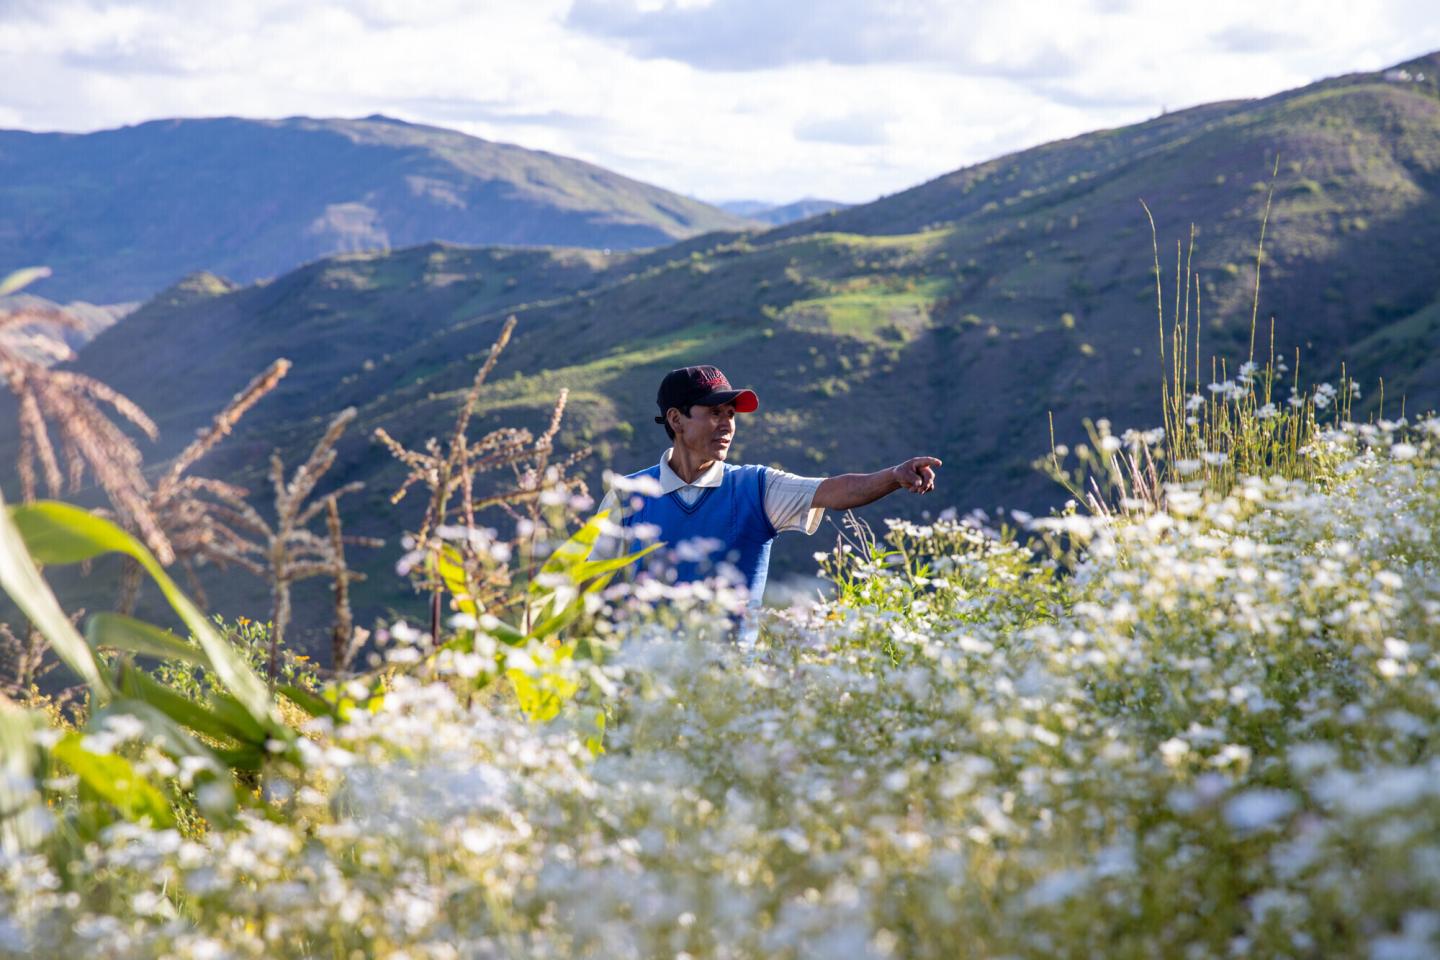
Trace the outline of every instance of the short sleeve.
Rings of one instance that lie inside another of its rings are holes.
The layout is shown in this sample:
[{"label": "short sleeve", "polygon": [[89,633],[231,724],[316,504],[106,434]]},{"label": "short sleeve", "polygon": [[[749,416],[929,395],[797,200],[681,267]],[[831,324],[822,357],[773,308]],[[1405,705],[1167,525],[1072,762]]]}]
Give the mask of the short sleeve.
[{"label": "short sleeve", "polygon": [[802,477],[769,467],[766,471],[765,506],[768,519],[777,532],[796,531],[812,534],[817,530],[824,514],[824,509],[811,506],[818,487],[824,482],[824,478]]}]

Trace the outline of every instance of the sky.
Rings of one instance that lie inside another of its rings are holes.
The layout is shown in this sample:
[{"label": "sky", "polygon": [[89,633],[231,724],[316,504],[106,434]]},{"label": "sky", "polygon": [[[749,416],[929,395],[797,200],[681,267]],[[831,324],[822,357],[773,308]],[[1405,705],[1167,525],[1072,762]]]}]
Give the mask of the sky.
[{"label": "sky", "polygon": [[1004,0],[279,0],[200,4],[189,0],[0,0],[0,128],[82,132],[168,117],[236,115],[250,117],[387,115],[576,157],[705,200],[826,198],[858,203],[1018,149],[1211,101],[1266,95],[1333,75],[1383,67],[1440,48],[1440,21],[1432,0],[1203,0]]}]

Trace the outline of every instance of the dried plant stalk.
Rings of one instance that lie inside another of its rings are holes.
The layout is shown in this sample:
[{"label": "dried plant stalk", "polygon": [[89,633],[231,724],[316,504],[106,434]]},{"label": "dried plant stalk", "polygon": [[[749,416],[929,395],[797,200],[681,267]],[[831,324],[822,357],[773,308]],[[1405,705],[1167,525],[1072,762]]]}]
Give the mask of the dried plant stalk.
[{"label": "dried plant stalk", "polygon": [[[441,586],[434,575],[434,560],[445,546],[441,533],[455,518],[473,530],[478,512],[488,507],[501,507],[516,519],[529,519],[531,547],[542,524],[540,505],[546,491],[584,492],[583,480],[568,478],[565,470],[587,454],[585,450],[557,465],[549,461],[563,418],[569,392],[562,389],[543,433],[538,438],[525,429],[500,428],[473,442],[466,435],[483,387],[511,337],[517,321],[512,315],[506,322],[463,398],[445,445],[430,437],[422,450],[409,450],[381,428],[373,434],[409,471],[390,500],[398,503],[413,485],[424,484],[431,494],[414,541],[412,556],[427,557],[420,574],[421,586],[432,591],[431,639],[438,644],[440,628],[439,599]],[[482,595],[470,597],[483,609],[510,596],[511,571],[484,554],[471,537],[461,537],[453,545],[464,562],[468,580]],[[507,467],[513,469],[514,483],[476,499],[475,476]],[[452,503],[458,493],[459,505]]]},{"label": "dried plant stalk", "polygon": [[[60,463],[64,458],[69,488],[74,491],[88,470],[104,492],[123,523],[132,528],[163,563],[173,563],[174,551],[147,499],[148,486],[141,472],[141,455],[135,444],[102,409],[103,404],[155,441],[159,433],[148,416],[129,399],[96,379],[72,371],[54,370],[29,357],[10,338],[0,336],[0,378],[17,398],[20,441],[18,469],[22,501],[33,502],[38,494],[37,459],[49,494],[58,497],[64,485]],[[58,328],[78,326],[76,319],[58,310],[26,307],[0,314],[0,332],[38,323]],[[57,457],[50,429],[59,436],[61,456]]]},{"label": "dried plant stalk", "polygon": [[45,659],[49,644],[33,624],[28,624],[23,637],[17,637],[8,624],[0,623],[0,693],[13,698],[23,698],[37,681],[54,666],[53,662],[46,666]]},{"label": "dried plant stalk", "polygon": [[[236,490],[218,486],[209,491],[227,508],[223,516],[231,529],[242,528],[250,535],[248,539],[236,532],[237,544],[231,550],[237,558],[253,552],[265,562],[259,567],[270,581],[273,601],[268,670],[272,683],[278,675],[278,657],[293,612],[292,589],[296,582],[313,576],[329,576],[335,582],[337,622],[332,632],[332,648],[337,654],[333,665],[337,672],[345,669],[359,642],[349,606],[348,583],[364,577],[348,569],[342,545],[348,543],[378,547],[383,541],[343,536],[338,508],[338,498],[364,488],[360,482],[348,483],[318,500],[307,503],[316,486],[337,458],[336,444],[357,414],[353,407],[336,414],[304,463],[286,480],[284,464],[277,452],[272,454],[269,466],[276,522],[268,523]],[[327,536],[320,536],[306,527],[322,512],[326,512]]]},{"label": "dried plant stalk", "polygon": [[290,369],[291,361],[280,357],[241,390],[214,419],[209,427],[198,434],[196,438],[175,460],[156,486],[157,496],[163,497],[176,489],[183,474],[225,437],[229,435],[240,418],[262,398],[277,386]]},{"label": "dried plant stalk", "polygon": [[[291,365],[280,358],[242,389],[169,466],[152,489],[142,473],[140,450],[100,408],[105,405],[153,440],[159,435],[155,424],[136,403],[98,380],[72,371],[53,370],[33,360],[10,339],[0,335],[0,375],[18,400],[19,440],[18,472],[23,501],[34,501],[42,478],[51,495],[58,495],[67,479],[71,490],[78,489],[88,469],[105,492],[120,521],[138,534],[163,565],[181,561],[195,589],[194,564],[200,560],[235,566],[272,579],[274,615],[269,672],[275,677],[278,651],[291,615],[290,585],[306,576],[329,575],[338,583],[336,643],[353,653],[356,632],[349,612],[348,582],[360,577],[346,569],[334,500],[360,486],[355,483],[332,493],[326,501],[305,506],[318,481],[335,461],[334,445],[356,414],[352,407],[336,416],[306,461],[287,483],[278,457],[272,460],[276,523],[272,528],[246,501],[245,489],[219,480],[185,476],[187,472],[233,430],[240,418],[279,383]],[[47,324],[57,328],[76,326],[77,320],[60,310],[28,307],[0,314],[0,333]],[[132,611],[143,579],[135,564],[127,564],[122,572],[119,608]],[[330,535],[322,538],[303,528],[323,510],[332,510]],[[52,355],[64,357],[73,355],[57,337]],[[59,454],[50,432],[52,424],[58,438]],[[348,538],[351,542],[372,545],[375,541]],[[35,674],[24,658],[25,674]]]},{"label": "dried plant stalk", "polygon": [[[256,529],[234,513],[233,503],[242,502],[248,491],[223,481],[184,475],[232,431],[240,418],[277,385],[290,369],[291,362],[281,357],[251,380],[167,468],[153,488],[147,491],[149,507],[190,577],[198,602],[206,602],[193,566],[198,562],[212,562],[222,569],[233,565],[264,578],[261,549],[236,529],[237,525],[254,533]],[[124,564],[118,610],[127,613],[133,611],[143,579],[137,564],[127,560]]]},{"label": "dried plant stalk", "polygon": [[355,627],[350,601],[349,586],[351,582],[365,580],[365,574],[349,570],[345,560],[344,545],[348,542],[373,547],[383,546],[383,541],[370,538],[348,537],[343,534],[337,494],[332,494],[324,499],[330,550],[332,587],[336,617],[332,629],[332,667],[337,674],[348,670],[354,656],[368,635],[368,631]]}]

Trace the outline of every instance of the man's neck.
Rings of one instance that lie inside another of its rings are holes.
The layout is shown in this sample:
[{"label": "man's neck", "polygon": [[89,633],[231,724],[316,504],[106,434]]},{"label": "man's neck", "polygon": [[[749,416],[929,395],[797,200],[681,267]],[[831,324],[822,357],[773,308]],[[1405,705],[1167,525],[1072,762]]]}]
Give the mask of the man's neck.
[{"label": "man's neck", "polygon": [[670,469],[682,480],[687,484],[693,483],[708,469],[717,461],[713,459],[701,460],[699,456],[680,446],[676,445],[671,448],[669,463]]}]

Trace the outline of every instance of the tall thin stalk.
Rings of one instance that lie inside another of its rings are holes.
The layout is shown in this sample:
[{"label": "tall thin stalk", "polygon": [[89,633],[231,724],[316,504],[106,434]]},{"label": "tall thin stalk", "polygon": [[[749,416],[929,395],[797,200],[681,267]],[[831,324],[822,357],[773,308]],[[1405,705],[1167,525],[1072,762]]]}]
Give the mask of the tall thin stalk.
[{"label": "tall thin stalk", "polygon": [[[346,542],[378,547],[382,541],[342,535],[336,500],[363,488],[363,483],[351,482],[316,500],[310,499],[318,483],[337,458],[336,444],[357,413],[352,406],[335,415],[307,458],[287,479],[284,464],[277,452],[271,454],[270,479],[273,491],[274,523],[267,522],[245,499],[231,491],[212,491],[228,508],[228,521],[252,535],[250,551],[263,557],[262,573],[271,581],[272,612],[267,671],[272,682],[278,677],[279,655],[292,615],[292,588],[299,580],[326,575],[337,583],[336,623],[332,633],[332,649],[353,652],[353,624],[348,601],[348,583],[364,577],[348,569],[341,545]],[[326,514],[328,532],[323,536],[309,528],[323,510]],[[344,670],[349,654],[335,662],[335,670]]]},{"label": "tall thin stalk", "polygon": [[[420,588],[430,594],[431,643],[439,643],[441,628],[441,598],[448,579],[441,569],[461,570],[469,592],[463,599],[483,609],[516,597],[512,588],[511,551],[518,547],[521,570],[533,580],[541,560],[539,547],[545,526],[542,498],[549,492],[583,491],[583,482],[567,476],[568,469],[589,453],[583,449],[559,462],[552,462],[553,446],[563,419],[569,391],[561,390],[544,431],[538,438],[525,429],[500,428],[475,441],[466,436],[473,415],[479,404],[483,386],[509,342],[517,321],[509,316],[460,403],[454,423],[444,444],[431,437],[418,449],[408,449],[380,427],[373,434],[409,471],[390,501],[397,504],[416,483],[429,487],[430,496],[410,551]],[[491,506],[505,510],[523,531],[514,544],[501,544],[476,529],[476,514]],[[511,469],[514,481],[487,495],[476,497],[476,476],[507,468]],[[455,536],[449,525],[458,520],[473,535]],[[528,604],[529,591],[518,591],[522,603]],[[529,629],[528,605],[521,616]],[[494,559],[503,547],[504,563]],[[457,589],[452,572],[451,590]]]},{"label": "tall thin stalk", "polygon": [[1264,247],[1279,162],[1277,157],[1260,226],[1247,358],[1232,375],[1226,357],[1211,357],[1211,383],[1201,383],[1202,284],[1195,265],[1196,229],[1190,228],[1188,248],[1177,242],[1175,301],[1166,317],[1157,227],[1148,205],[1141,201],[1152,235],[1152,268],[1155,274],[1157,320],[1160,333],[1162,430],[1111,437],[1108,423],[1087,424],[1091,445],[1082,444],[1074,451],[1079,463],[1073,471],[1065,466],[1051,426],[1051,456],[1041,465],[1095,513],[1108,513],[1119,507],[1158,508],[1171,486],[1198,485],[1223,494],[1243,475],[1278,475],[1324,481],[1332,461],[1314,442],[1324,422],[1348,421],[1358,389],[1342,368],[1339,385],[1320,384],[1308,393],[1301,388],[1297,350],[1291,395],[1280,403],[1273,388],[1286,369],[1276,358],[1274,321],[1272,317],[1268,356],[1263,367],[1254,360]]}]

